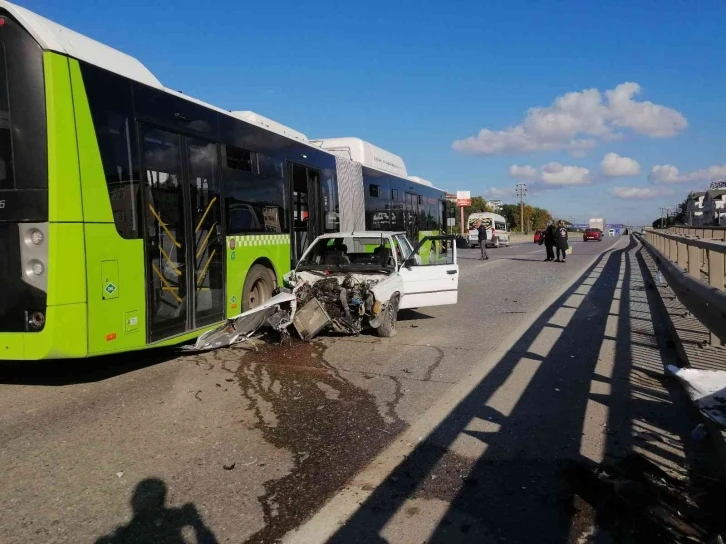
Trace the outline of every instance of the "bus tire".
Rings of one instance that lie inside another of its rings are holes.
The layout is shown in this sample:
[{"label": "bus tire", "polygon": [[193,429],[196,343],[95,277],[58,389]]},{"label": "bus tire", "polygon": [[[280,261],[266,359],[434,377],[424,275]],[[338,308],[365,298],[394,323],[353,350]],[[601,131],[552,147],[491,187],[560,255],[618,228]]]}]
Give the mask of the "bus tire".
[{"label": "bus tire", "polygon": [[250,269],[245,280],[242,295],[242,311],[244,312],[252,309],[272,298],[272,294],[277,285],[275,274],[270,268],[261,264],[255,264]]},{"label": "bus tire", "polygon": [[395,336],[396,332],[397,317],[399,301],[398,295],[391,298],[385,310],[386,314],[383,321],[380,326],[376,329],[379,337],[389,338]]}]

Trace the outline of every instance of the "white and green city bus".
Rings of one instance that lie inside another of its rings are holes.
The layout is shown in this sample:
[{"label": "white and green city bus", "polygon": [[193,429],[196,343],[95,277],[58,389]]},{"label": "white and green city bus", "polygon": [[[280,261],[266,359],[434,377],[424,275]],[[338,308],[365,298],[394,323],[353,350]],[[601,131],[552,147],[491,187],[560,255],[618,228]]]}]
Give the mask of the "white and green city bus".
[{"label": "white and green city bus", "polygon": [[[352,138],[350,156],[328,148],[331,141],[309,141],[303,134],[251,112],[229,112],[166,88],[139,61],[6,1],[0,3],[0,360],[84,357],[179,343],[265,300],[311,240],[322,233],[377,228],[372,217],[381,212],[391,226],[417,236],[443,228],[445,193],[407,175],[402,160]],[[368,151],[364,157],[354,150],[363,147]]]}]

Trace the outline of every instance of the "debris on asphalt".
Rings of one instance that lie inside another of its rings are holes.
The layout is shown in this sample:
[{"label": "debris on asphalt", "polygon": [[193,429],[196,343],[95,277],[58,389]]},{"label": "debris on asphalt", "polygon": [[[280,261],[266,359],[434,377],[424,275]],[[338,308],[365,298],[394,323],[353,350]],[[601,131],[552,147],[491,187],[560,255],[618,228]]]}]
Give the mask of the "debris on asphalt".
[{"label": "debris on asphalt", "polygon": [[116,474],[118,478],[121,478],[124,474],[124,472],[117,472]]},{"label": "debris on asphalt", "polygon": [[232,462],[234,463],[223,465],[223,469],[229,471],[233,470],[235,468],[236,464],[236,463]]},{"label": "debris on asphalt", "polygon": [[673,543],[688,542],[711,542],[726,529],[720,509],[723,487],[720,483],[713,481],[697,486],[689,480],[682,480],[672,477],[640,454],[630,453],[618,462],[589,465],[574,462],[567,471],[567,480],[573,492],[597,511],[598,533],[607,532],[611,534],[612,541]]},{"label": "debris on asphalt", "polygon": [[296,299],[292,293],[280,292],[265,303],[236,317],[209,331],[199,336],[194,344],[183,346],[181,350],[196,352],[213,350],[222,347],[227,347],[245,341],[264,325],[269,322],[277,324],[278,330],[285,328],[291,323],[279,318],[275,318],[275,315],[282,311],[282,307],[293,307]]}]

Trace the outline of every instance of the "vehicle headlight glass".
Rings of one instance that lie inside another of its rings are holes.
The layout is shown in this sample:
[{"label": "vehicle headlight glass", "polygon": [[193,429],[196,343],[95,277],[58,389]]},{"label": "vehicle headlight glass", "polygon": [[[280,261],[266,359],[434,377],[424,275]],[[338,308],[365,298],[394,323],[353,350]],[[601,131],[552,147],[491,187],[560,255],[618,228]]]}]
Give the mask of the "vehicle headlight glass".
[{"label": "vehicle headlight glass", "polygon": [[41,262],[36,260],[31,262],[31,267],[32,273],[38,276],[42,275],[44,271],[44,267],[42,263]]},{"label": "vehicle headlight glass", "polygon": [[41,231],[37,229],[33,229],[30,233],[30,239],[32,243],[32,244],[37,245],[36,246],[41,244],[44,240],[44,236],[42,232]]}]

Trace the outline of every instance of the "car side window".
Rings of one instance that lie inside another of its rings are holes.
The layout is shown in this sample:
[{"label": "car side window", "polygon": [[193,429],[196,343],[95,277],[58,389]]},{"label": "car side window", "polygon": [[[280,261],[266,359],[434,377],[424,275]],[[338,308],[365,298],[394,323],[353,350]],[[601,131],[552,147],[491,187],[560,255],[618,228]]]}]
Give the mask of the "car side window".
[{"label": "car side window", "polygon": [[454,239],[425,239],[419,250],[420,258],[415,266],[429,266],[450,265],[454,264]]}]

